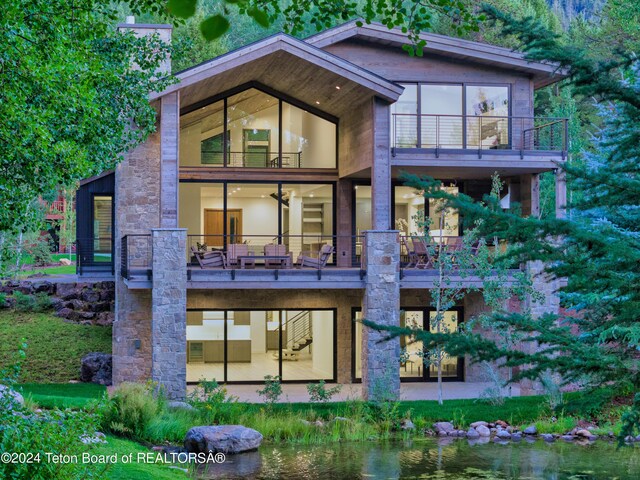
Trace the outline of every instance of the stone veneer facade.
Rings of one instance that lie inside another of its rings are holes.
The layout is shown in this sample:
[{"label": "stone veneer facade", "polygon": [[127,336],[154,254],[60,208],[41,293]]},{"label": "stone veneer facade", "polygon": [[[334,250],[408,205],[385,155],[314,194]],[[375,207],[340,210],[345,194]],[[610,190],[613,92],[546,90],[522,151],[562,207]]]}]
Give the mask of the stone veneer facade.
[{"label": "stone veneer facade", "polygon": [[[400,308],[400,299],[399,264],[400,260],[399,231],[366,231],[365,235],[366,249],[366,267],[367,273],[366,284],[362,306],[362,318],[380,325],[391,326],[399,326]],[[362,333],[362,390],[364,399],[372,401],[398,399],[400,391],[399,362],[400,354],[400,338],[382,342],[387,333],[364,326]]]}]

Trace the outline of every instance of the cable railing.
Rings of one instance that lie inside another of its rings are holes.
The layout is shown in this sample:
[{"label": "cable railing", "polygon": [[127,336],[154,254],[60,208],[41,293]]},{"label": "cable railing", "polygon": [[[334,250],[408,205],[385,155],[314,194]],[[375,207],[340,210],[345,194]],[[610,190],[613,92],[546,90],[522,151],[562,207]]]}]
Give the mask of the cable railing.
[{"label": "cable railing", "polygon": [[566,153],[568,146],[568,118],[500,116],[435,115],[427,114],[422,115],[397,113],[392,115],[392,140],[394,149],[434,149],[475,150],[480,152],[488,150],[545,151]]},{"label": "cable railing", "polygon": [[201,162],[202,166],[219,166],[255,168],[302,168],[302,152],[283,152],[249,151],[227,151],[226,158],[224,152],[216,150],[201,150]]}]

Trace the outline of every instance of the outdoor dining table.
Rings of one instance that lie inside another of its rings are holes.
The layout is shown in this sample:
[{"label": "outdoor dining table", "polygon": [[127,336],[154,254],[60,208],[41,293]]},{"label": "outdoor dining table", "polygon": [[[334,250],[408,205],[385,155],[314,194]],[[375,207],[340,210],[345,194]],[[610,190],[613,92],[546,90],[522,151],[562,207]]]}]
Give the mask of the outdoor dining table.
[{"label": "outdoor dining table", "polygon": [[280,263],[272,266],[275,268],[284,268],[290,266],[290,261],[291,257],[288,255],[279,256],[279,255],[254,255],[250,256],[239,256],[237,257],[240,263],[240,269],[251,269],[255,268],[256,260],[275,260],[280,262]]}]

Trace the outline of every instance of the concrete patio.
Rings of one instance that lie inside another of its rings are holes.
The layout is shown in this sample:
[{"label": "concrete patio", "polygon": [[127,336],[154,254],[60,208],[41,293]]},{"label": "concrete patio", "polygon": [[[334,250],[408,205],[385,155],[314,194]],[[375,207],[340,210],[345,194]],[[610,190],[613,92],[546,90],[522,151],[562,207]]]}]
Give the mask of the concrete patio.
[{"label": "concrete patio", "polygon": [[[443,386],[443,396],[444,400],[459,399],[469,399],[478,398],[484,390],[491,386],[491,383],[468,382],[446,382]],[[438,400],[438,388],[436,383],[405,383],[401,384],[400,400]],[[264,387],[254,384],[233,384],[226,386],[228,393],[237,397],[240,402],[263,403],[264,401],[256,392]],[[309,402],[309,397],[305,384],[282,384],[283,394],[280,402]],[[340,401],[361,399],[362,384],[343,384],[340,392],[333,397],[332,401]],[[520,389],[515,385],[512,389],[512,396],[520,396]],[[332,388],[335,384],[327,384],[327,388]],[[189,392],[195,387],[190,386]]]}]

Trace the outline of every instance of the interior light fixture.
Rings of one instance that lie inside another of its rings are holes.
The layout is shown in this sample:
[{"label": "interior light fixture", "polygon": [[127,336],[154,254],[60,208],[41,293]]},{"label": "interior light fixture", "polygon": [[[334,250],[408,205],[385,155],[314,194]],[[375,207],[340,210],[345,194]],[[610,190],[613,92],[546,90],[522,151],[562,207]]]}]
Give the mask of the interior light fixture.
[{"label": "interior light fixture", "polygon": [[313,198],[314,196],[313,192],[312,194],[311,192],[310,197]]},{"label": "interior light fixture", "polygon": [[318,101],[314,102],[319,105],[320,105],[320,102]]},{"label": "interior light fixture", "polygon": [[338,90],[342,89],[341,88],[341,87],[336,85],[335,89],[336,88]]}]

